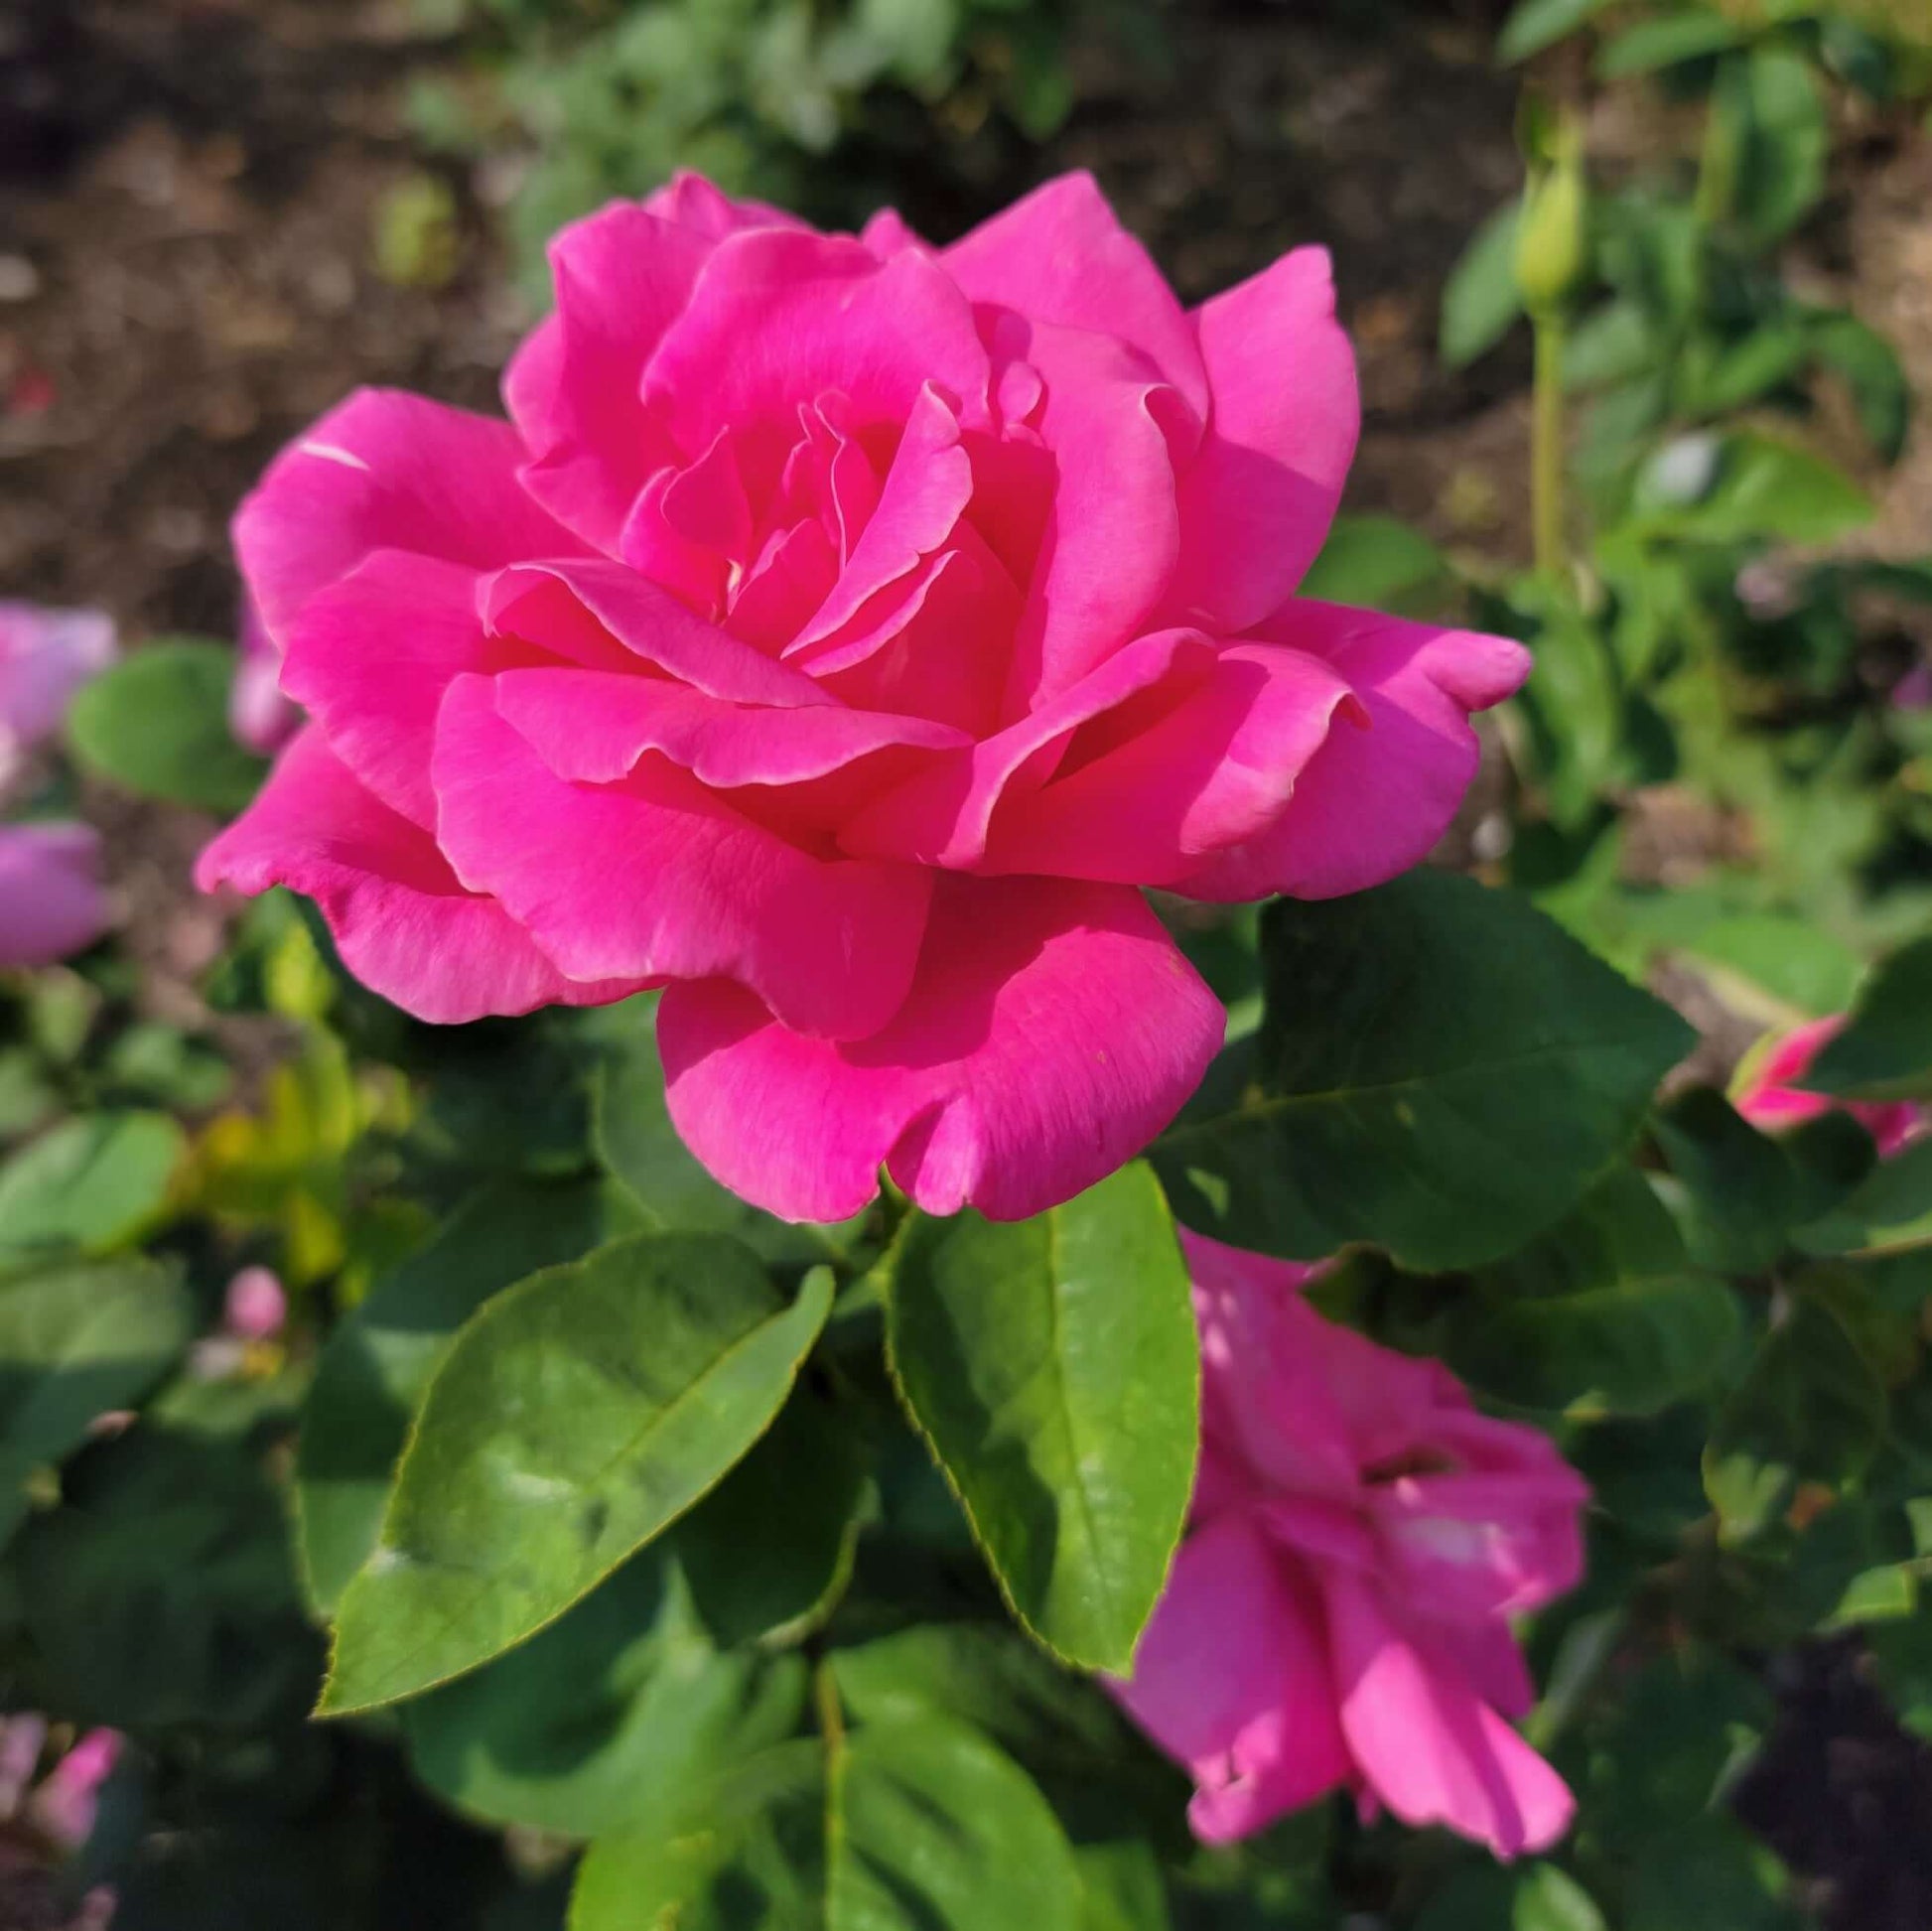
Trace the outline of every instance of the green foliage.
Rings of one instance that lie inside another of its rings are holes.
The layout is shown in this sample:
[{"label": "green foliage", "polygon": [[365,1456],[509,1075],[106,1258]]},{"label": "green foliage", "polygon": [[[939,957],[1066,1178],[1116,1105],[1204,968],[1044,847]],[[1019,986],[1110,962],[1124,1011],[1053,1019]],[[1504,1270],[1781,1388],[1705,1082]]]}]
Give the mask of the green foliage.
[{"label": "green foliage", "polygon": [[237,745],[228,729],[226,703],[236,655],[226,644],[195,639],[154,641],[90,683],[77,696],[68,718],[68,737],[76,758],[86,769],[141,796],[226,813],[237,811],[254,794],[267,765]]}]

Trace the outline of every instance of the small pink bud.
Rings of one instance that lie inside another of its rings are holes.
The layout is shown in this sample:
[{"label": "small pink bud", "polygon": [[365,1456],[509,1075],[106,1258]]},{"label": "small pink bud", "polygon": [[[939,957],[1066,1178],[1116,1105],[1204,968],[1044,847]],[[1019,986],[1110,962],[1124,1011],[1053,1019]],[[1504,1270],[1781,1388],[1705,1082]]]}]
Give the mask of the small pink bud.
[{"label": "small pink bud", "polygon": [[225,1293],[224,1325],[230,1334],[246,1340],[265,1340],[280,1332],[287,1318],[287,1297],[277,1275],[263,1266],[244,1268],[233,1277]]}]

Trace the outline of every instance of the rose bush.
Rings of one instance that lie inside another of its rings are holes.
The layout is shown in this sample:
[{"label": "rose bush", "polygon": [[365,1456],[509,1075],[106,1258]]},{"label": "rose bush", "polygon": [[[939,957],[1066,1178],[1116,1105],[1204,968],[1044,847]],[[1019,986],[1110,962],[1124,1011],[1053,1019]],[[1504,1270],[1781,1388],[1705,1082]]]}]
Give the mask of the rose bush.
[{"label": "rose bush", "polygon": [[204,885],[291,886],[318,900],[351,971],[420,1018],[451,1022],[665,988],[658,1024],[673,1121],[699,1159],[741,1195],[791,1219],[840,1220],[873,1198],[882,1164],[922,1207],[1022,1218],[1112,1172],[1173,1118],[1222,1040],[1222,1012],[1143,900],[1145,886],[1210,900],[1354,893],[1418,862],[1449,823],[1478,757],[1467,716],[1513,691],[1528,669],[1519,645],[1294,598],[1327,531],[1358,433],[1356,382],[1321,251],[1305,249],[1188,315],[1087,176],[1054,181],[942,252],[884,212],[858,237],[824,234],[691,178],[567,229],[552,249],[558,305],[507,371],[507,425],[390,392],[357,394],[286,450],[237,518],[236,546],[291,696],[310,716],[251,809],[204,855]]},{"label": "rose bush", "polygon": [[1456,1378],[1436,1362],[1410,1359],[1321,1317],[1301,1292],[1320,1269],[1267,1260],[1182,1231],[1202,1342],[1202,1447],[1189,1534],[1119,1698],[1138,1722],[1195,1777],[1190,1823],[1208,1843],[1243,1837],[1337,1786],[1354,1791],[1365,1813],[1384,1805],[1410,1825],[1445,1824],[1507,1858],[1546,1848],[1566,1831],[1574,1805],[1561,1779],[1508,1724],[1534,1702],[1534,1690],[1507,1621],[1572,1588],[1583,1572],[1580,1514],[1589,1491],[1539,1430],[1479,1415]]}]

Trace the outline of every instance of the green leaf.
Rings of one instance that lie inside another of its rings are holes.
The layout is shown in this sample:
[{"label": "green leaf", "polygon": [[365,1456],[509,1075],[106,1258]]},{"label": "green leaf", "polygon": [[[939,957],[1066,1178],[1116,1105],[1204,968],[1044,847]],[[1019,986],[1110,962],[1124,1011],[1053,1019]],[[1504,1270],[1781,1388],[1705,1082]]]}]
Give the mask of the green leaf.
[{"label": "green leaf", "polygon": [[140,795],[226,814],[238,811],[253,795],[268,767],[265,761],[241,748],[230,735],[227,719],[228,690],[235,666],[235,651],[217,642],[182,639],[149,644],[86,685],[76,696],[67,718],[68,738],[79,762],[94,773]]},{"label": "green leaf", "polygon": [[1610,0],[1521,0],[1502,29],[1497,44],[1497,57],[1507,65],[1524,61],[1576,33],[1610,4]]},{"label": "green leaf", "polygon": [[1790,1162],[1775,1142],[1752,1127],[1715,1089],[1700,1087],[1684,1091],[1658,1114],[1654,1131],[1677,1186],[1665,1196],[1675,1210],[1691,1258],[1698,1266],[1725,1273],[1759,1274],[1777,1261],[1798,1205],[1796,1180]]},{"label": "green leaf", "polygon": [[223,1444],[190,1440],[143,1426],[70,1463],[62,1507],[33,1518],[20,1532],[12,1553],[33,1649],[29,1695],[71,1721],[149,1731],[188,1725],[242,1732],[268,1722],[296,1723],[311,1693],[322,1658],[295,1588],[283,1503],[253,1458]]},{"label": "green leaf", "polygon": [[665,1099],[664,1076],[655,1041],[655,995],[644,995],[605,1008],[585,1023],[600,1057],[593,1087],[593,1142],[599,1161],[638,1202],[650,1224],[666,1231],[702,1231],[737,1236],[774,1266],[807,1264],[841,1257],[860,1220],[837,1228],[784,1222],[750,1205],[713,1178],[688,1150],[671,1123]]},{"label": "green leaf", "polygon": [[1712,112],[1725,123],[1735,164],[1731,211],[1758,245],[1772,245],[1793,229],[1823,197],[1830,150],[1830,130],[1824,104],[1810,66],[1797,54],[1778,46],[1760,43],[1743,59],[1725,64],[1712,99]]},{"label": "green leaf", "polygon": [[996,1224],[970,1212],[945,1221],[913,1215],[894,1250],[887,1294],[887,1344],[905,1403],[956,1489],[1015,1614],[1054,1652],[1090,1668],[1128,1670],[1186,1518],[1199,1425],[1199,1374],[1186,1269],[1155,1174],[1138,1161],[1062,1206],[1030,1220]]},{"label": "green leaf", "polygon": [[831,1306],[831,1273],[816,1270],[786,1307],[749,1251],[722,1236],[648,1235],[612,1244],[579,1263],[546,1270],[492,1299],[461,1331],[432,1382],[400,1467],[377,1549],[341,1597],[334,1666],[320,1711],[341,1715],[403,1698],[459,1675],[544,1627],[713,1487],[770,1425]]},{"label": "green leaf", "polygon": [[526,1178],[495,1182],[457,1209],[426,1246],[383,1278],[338,1325],[323,1352],[304,1413],[296,1465],[299,1539],[312,1601],[331,1614],[351,1578],[377,1547],[393,1471],[425,1390],[459,1328],[492,1296],[536,1270],[581,1257],[614,1231],[601,1188],[581,1181],[553,1185]]},{"label": "green leaf", "polygon": [[1863,430],[1884,462],[1895,463],[1902,453],[1910,428],[1913,405],[1911,386],[1896,351],[1884,338],[1850,314],[1821,313],[1810,321],[1808,333],[1811,349],[1820,361],[1847,384]]},{"label": "green leaf", "polygon": [[1446,581],[1449,566],[1442,552],[1424,536],[1395,517],[1383,515],[1337,516],[1324,546],[1298,593],[1318,600],[1368,609],[1403,612],[1413,610]]},{"label": "green leaf", "polygon": [[1755,1003],[1762,1008],[1765,998],[1809,1016],[1843,1011],[1852,998],[1860,970],[1859,960],[1843,943],[1815,924],[1790,913],[1738,913],[1718,917],[1685,940],[1684,948],[1699,964],[1734,978],[1761,995]]},{"label": "green leaf", "polygon": [[1439,347],[1442,360],[1450,370],[1466,367],[1498,345],[1524,312],[1523,298],[1516,279],[1515,260],[1522,211],[1520,204],[1511,204],[1492,214],[1476,233],[1449,279],[1443,296]]},{"label": "green leaf", "polygon": [[822,1746],[806,1741],[786,1745],[720,1779],[685,1814],[595,1843],[581,1868],[571,1910],[571,1931],[635,1931],[635,1926],[676,1924],[678,1931],[990,1931],[990,1927],[1025,1926],[1028,1931],[1080,1931],[1081,1885],[1067,1841],[1042,1796],[994,1745],[962,1726],[928,1717],[916,1724],[869,1724],[835,1745],[829,1775]]},{"label": "green leaf", "polygon": [[0,1544],[24,1518],[28,1504],[21,1482],[36,1466],[61,1460],[84,1442],[91,1426],[101,1414],[131,1406],[171,1367],[194,1333],[195,1309],[175,1269],[141,1258],[71,1266],[27,1275],[0,1285]]},{"label": "green leaf", "polygon": [[582,1838],[596,1836],[682,1801],[692,1784],[783,1740],[795,1730],[807,1704],[804,1660],[725,1653],[712,1641],[695,1607],[670,1541],[642,1552],[535,1638],[480,1670],[406,1705],[401,1716],[415,1771],[432,1789],[470,1817]]},{"label": "green leaf", "polygon": [[1813,1297],[1796,1299],[1788,1315],[1761,1343],[1746,1375],[1723,1407],[1704,1456],[1706,1490],[1719,1514],[1724,1540],[1737,1543],[1754,1536],[1788,1507],[1801,1483],[1820,1483],[1836,1490],[1859,1478],[1877,1450],[1886,1425],[1884,1389],[1835,1312]]},{"label": "green leaf", "polygon": [[1159,1859],[1151,1845],[1140,1840],[1124,1839],[1108,1842],[1078,1844],[1073,1853],[1082,1892],[1080,1931],[1172,1931],[1173,1919]]},{"label": "green leaf", "polygon": [[1516,1871],[1494,1866],[1476,1866],[1457,1872],[1431,1900],[1415,1923],[1415,1931],[1607,1931],[1603,1914],[1573,1876],[1552,1863],[1535,1863]]},{"label": "green leaf", "polygon": [[1824,1046],[1802,1081],[1805,1087],[1854,1100],[1932,1099],[1932,938],[1923,938],[1892,953],[1872,971],[1844,1030]]},{"label": "green leaf", "polygon": [[1715,13],[1694,12],[1641,22],[1608,40],[1599,52],[1594,67],[1599,77],[1606,80],[1627,78],[1729,50],[1745,43],[1750,31],[1745,24]]},{"label": "green leaf", "polygon": [[1817,1254],[1893,1254],[1932,1244],[1932,1138],[1921,1138],[1887,1160],[1877,1161],[1860,1183],[1823,1214],[1798,1228],[1795,1243],[1807,1252]]},{"label": "green leaf", "polygon": [[1719,449],[1717,474],[1708,491],[1694,504],[1647,507],[1639,520],[1655,534],[1684,541],[1719,544],[1776,540],[1803,544],[1824,543],[1863,526],[1874,512],[1869,496],[1833,465],[1805,450],[1754,431],[1738,431],[1723,439]]},{"label": "green leaf", "polygon": [[187,1146],[180,1127],[166,1115],[149,1112],[103,1112],[75,1117],[57,1125],[0,1165],[0,1270],[45,1254],[76,1249],[89,1254],[103,1253],[130,1242],[164,1211],[172,1179]]},{"label": "green leaf", "polygon": [[1510,1252],[1565,1213],[1634,1136],[1658,1080],[1694,1041],[1689,1026],[1599,962],[1519,895],[1425,869],[1373,891],[1321,902],[1278,901],[1265,917],[1270,1006],[1251,1050],[1223,1054],[1197,1101],[1152,1153],[1181,1219],[1232,1244],[1309,1261],[1353,1241],[1376,1242],[1419,1271],[1475,1266]]},{"label": "green leaf", "polygon": [[1125,1671],[1163,1584],[1182,1527],[1192,1482],[1198,1426],[1196,1339],[1185,1268],[1160,1187],[1145,1164],[1135,1163],[1068,1203],[1023,1223],[991,1223],[972,1211],[944,1221],[915,1214],[902,1231],[889,1266],[889,1346],[893,1368],[909,1410],[956,1488],[1014,1611],[1056,1653],[1088,1667]]}]

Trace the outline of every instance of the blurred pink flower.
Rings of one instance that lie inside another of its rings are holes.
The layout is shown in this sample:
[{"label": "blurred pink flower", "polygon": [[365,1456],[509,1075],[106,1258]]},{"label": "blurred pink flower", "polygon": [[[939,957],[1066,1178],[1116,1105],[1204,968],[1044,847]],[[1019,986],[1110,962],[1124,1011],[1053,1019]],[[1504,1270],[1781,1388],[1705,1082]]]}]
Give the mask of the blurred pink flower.
[{"label": "blurred pink flower", "polygon": [[290,739],[300,722],[300,711],[280,690],[281,651],[263,623],[253,597],[244,592],[238,641],[238,660],[229,696],[229,727],[234,738],[247,749],[271,757]]},{"label": "blurred pink flower", "polygon": [[1337,1786],[1413,1825],[1443,1824],[1508,1858],[1547,1847],[1566,1830],[1575,1805],[1565,1785],[1510,1724],[1529,1710],[1534,1692],[1508,1620],[1571,1588],[1583,1569],[1579,1516],[1588,1489],[1539,1430],[1482,1417],[1447,1368],[1397,1354],[1315,1313],[1299,1291],[1314,1273],[1183,1233],[1202,1338],[1204,1435],[1189,1530],[1119,1700],[1151,1736],[1188,1769],[1197,1784],[1188,1819],[1204,1842],[1236,1840]]},{"label": "blurred pink flower", "polygon": [[1903,709],[1918,710],[1932,708],[1932,664],[1921,661],[1911,667],[1892,689],[1891,697],[1893,704]]},{"label": "blurred pink flower", "polygon": [[75,691],[113,661],[117,652],[113,620],[99,611],[47,609],[25,603],[0,602],[0,786],[10,780],[27,754],[58,730]]},{"label": "blurred pink flower", "polygon": [[119,1759],[124,1739],[114,1729],[96,1728],[83,1734],[55,1766],[29,1798],[28,1811],[45,1835],[67,1850],[77,1850],[91,1835],[97,1815],[100,1791]]},{"label": "blurred pink flower", "polygon": [[1927,1119],[1927,1108],[1913,1102],[1844,1102],[1797,1086],[1825,1044],[1845,1028],[1847,1016],[1835,1015],[1807,1023],[1778,1037],[1745,1061],[1732,1101],[1740,1114],[1754,1125],[1769,1132],[1792,1127],[1840,1109],[1861,1122],[1872,1136],[1881,1158],[1889,1158],[1918,1136]]},{"label": "blurred pink flower", "polygon": [[86,948],[102,935],[112,922],[112,908],[100,881],[100,841],[91,827],[69,821],[35,821],[0,825],[0,967],[49,965]]},{"label": "blurred pink flower", "polygon": [[224,1306],[224,1326],[229,1333],[247,1341],[269,1339],[280,1331],[287,1318],[287,1297],[279,1278],[267,1267],[254,1266],[238,1271],[227,1287]]},{"label": "blurred pink flower", "polygon": [[657,1016],[672,1120],[700,1161],[744,1197],[791,1219],[841,1220],[876,1196],[882,1165],[923,1208],[1023,1218],[1073,1195],[1141,1150],[1174,1115],[1223,1041],[1225,1015],[1144,900],[1149,886],[1211,902],[1362,891],[1419,862],[1453,816],[1480,757],[1468,719],[1518,687],[1530,665],[1518,643],[1296,597],[1329,529],[1357,439],[1360,399],[1324,251],[1306,247],[1188,312],[1086,174],[1053,180],[947,248],[933,247],[888,210],[857,235],[826,233],[691,176],[570,225],[551,244],[559,301],[505,372],[506,423],[389,391],[355,394],[290,445],[237,515],[236,550],[308,720],[247,811],[203,855],[199,880],[254,894],[283,884],[316,899],[350,971],[421,1019],[447,1023],[665,988]]}]

